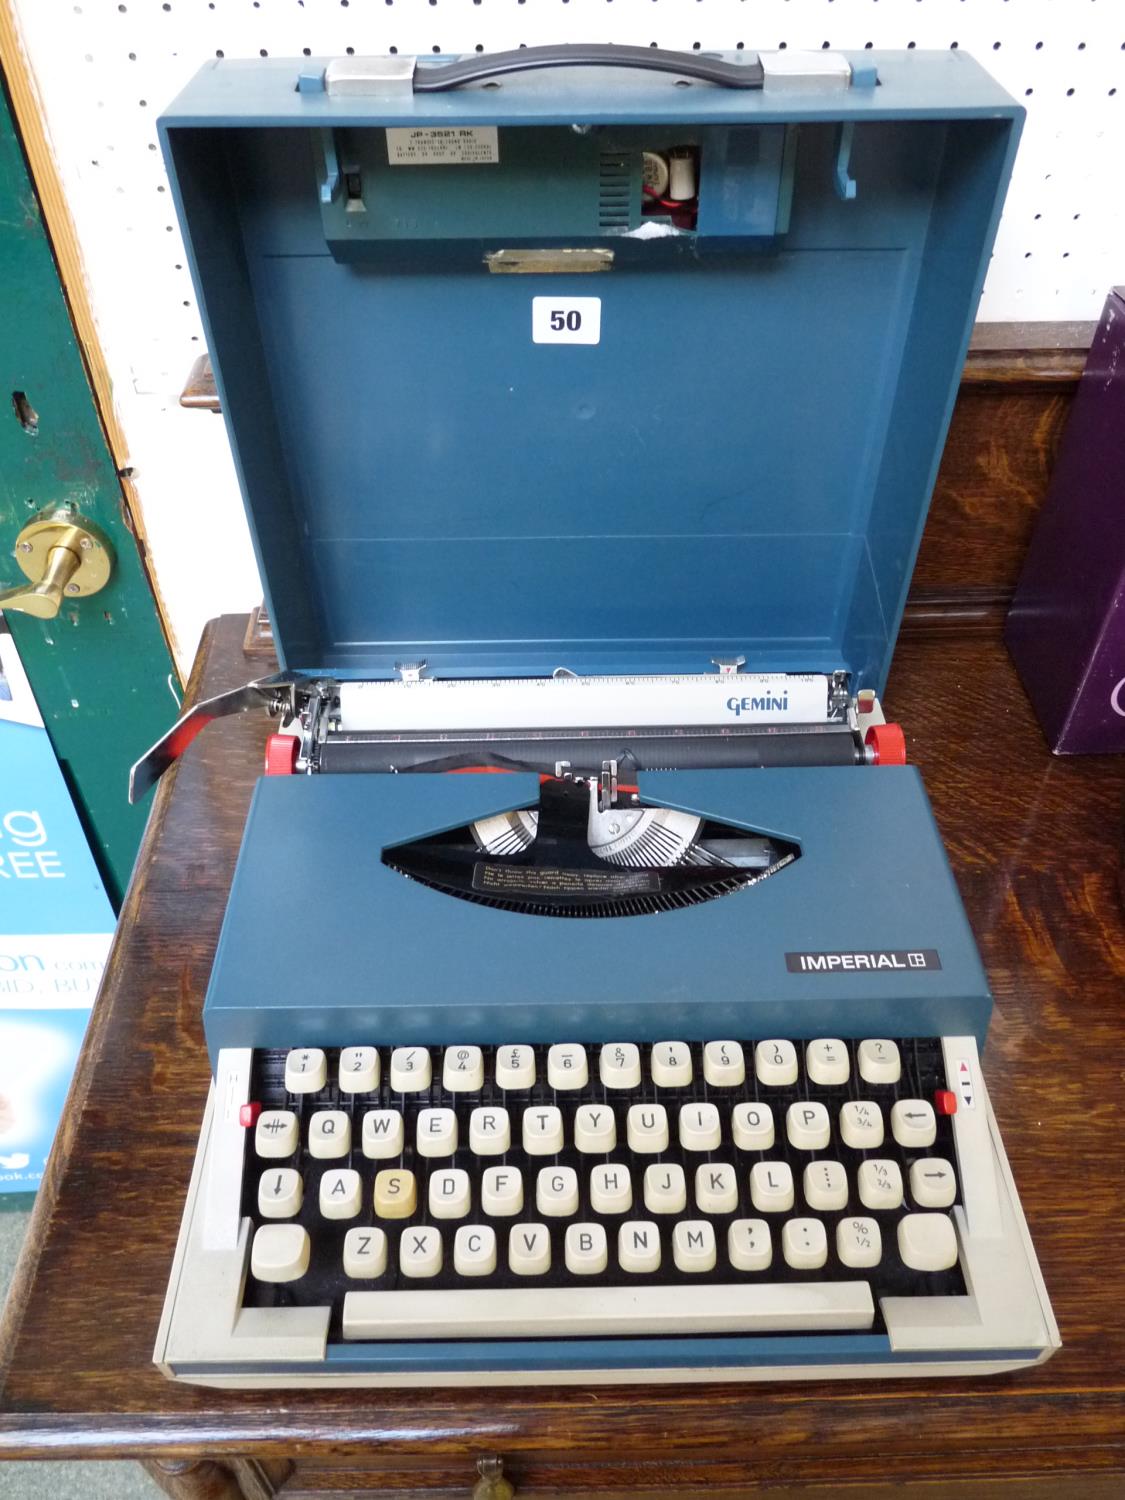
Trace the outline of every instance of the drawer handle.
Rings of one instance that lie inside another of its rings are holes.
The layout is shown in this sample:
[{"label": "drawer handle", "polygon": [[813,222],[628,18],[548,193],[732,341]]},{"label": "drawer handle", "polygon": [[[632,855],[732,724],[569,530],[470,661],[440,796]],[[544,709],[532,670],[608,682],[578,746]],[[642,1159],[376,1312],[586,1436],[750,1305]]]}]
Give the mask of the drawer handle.
[{"label": "drawer handle", "polygon": [[512,1500],[516,1495],[515,1486],[503,1475],[503,1459],[495,1454],[477,1459],[476,1466],[479,1478],[473,1488],[471,1500]]}]

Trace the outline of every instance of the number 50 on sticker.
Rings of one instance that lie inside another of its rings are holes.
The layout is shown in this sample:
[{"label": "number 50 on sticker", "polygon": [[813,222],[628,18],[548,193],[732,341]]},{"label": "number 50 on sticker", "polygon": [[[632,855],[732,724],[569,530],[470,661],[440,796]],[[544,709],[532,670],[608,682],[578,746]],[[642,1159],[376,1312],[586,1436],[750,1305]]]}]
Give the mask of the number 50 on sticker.
[{"label": "number 50 on sticker", "polygon": [[538,296],[532,298],[532,342],[539,344],[576,344],[592,345],[600,343],[601,299],[596,297],[560,297]]}]

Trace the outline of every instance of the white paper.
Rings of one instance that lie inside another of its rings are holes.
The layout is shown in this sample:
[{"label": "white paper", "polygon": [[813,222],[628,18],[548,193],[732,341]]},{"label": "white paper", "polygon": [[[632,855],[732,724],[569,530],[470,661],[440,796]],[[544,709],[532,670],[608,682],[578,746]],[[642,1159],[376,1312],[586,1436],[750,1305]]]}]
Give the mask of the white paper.
[{"label": "white paper", "polygon": [[340,687],[341,727],[346,732],[584,728],[640,729],[661,726],[698,726],[826,722],[828,715],[828,679],[822,675],[766,674],[698,675],[667,677],[578,677],[465,680],[422,679],[415,682],[344,682]]}]

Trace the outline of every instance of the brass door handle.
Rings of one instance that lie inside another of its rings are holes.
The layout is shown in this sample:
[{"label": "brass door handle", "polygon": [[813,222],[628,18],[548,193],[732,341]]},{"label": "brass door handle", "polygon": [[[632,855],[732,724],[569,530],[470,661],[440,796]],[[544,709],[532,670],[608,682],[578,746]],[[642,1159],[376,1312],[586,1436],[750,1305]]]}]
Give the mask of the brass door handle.
[{"label": "brass door handle", "polygon": [[42,511],[19,531],[13,555],[30,582],[0,592],[0,610],[23,612],[42,619],[57,617],[64,600],[81,598],[99,592],[110,579],[114,563],[114,553],[108,537],[95,523],[65,506]]}]

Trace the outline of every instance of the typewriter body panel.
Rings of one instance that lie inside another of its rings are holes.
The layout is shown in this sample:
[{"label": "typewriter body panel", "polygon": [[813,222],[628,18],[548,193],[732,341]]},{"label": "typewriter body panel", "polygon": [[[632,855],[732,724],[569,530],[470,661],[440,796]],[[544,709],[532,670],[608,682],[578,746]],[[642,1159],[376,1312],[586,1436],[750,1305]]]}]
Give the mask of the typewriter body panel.
[{"label": "typewriter body panel", "polygon": [[[690,907],[615,920],[567,920],[498,910],[455,899],[401,875],[381,861],[382,848],[410,835],[536,801],[533,777],[355,775],[263,778],[256,791],[206,1002],[206,1032],[214,1066],[221,1047],[332,1047],[357,1024],[363,1034],[439,1048],[452,1039],[486,1045],[514,1037],[534,1044],[561,1040],[654,1042],[667,1036],[787,1036],[797,1014],[809,1036],[974,1035],[982,1048],[991,1001],[983,972],[917,772],[909,766],[867,775],[836,766],[791,770],[656,773],[639,779],[643,803],[715,811],[753,828],[772,827],[800,842],[801,859],[756,889]],[[280,993],[269,955],[280,933],[300,930],[310,889],[319,892],[316,947],[325,954],[333,982]],[[877,955],[927,954],[942,967],[911,969],[907,956],[880,972]],[[811,967],[828,953],[848,955],[855,967]],[[728,904],[745,899],[750,910],[733,924]]]},{"label": "typewriter body panel", "polygon": [[204,70],[160,122],[279,651],[281,673],[193,713],[137,767],[141,789],[211,716],[263,703],[280,722],[251,809],[203,1013],[214,1078],[154,1358],[171,1377],[214,1385],[727,1379],[1009,1370],[1047,1357],[1059,1341],[980,1073],[992,999],[924,792],[879,704],[1022,112],[962,55],[683,58],[563,53],[434,63],[402,58],[222,64]]}]

